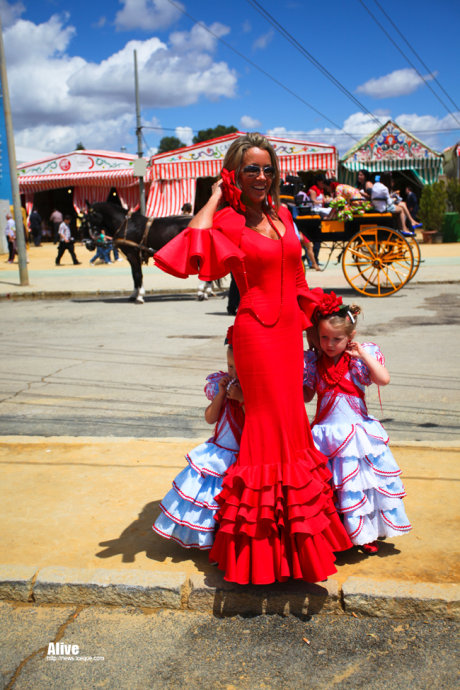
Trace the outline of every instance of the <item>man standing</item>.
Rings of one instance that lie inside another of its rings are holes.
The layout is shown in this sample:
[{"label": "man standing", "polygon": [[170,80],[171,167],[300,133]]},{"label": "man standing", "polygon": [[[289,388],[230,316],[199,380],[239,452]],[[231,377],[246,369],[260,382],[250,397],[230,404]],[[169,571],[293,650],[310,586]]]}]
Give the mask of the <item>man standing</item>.
[{"label": "man standing", "polygon": [[75,254],[73,237],[71,235],[70,227],[71,217],[67,214],[61,223],[58,230],[59,236],[59,243],[58,252],[55,263],[59,267],[62,256],[67,249],[71,255],[74,265],[78,265],[82,262],[79,262]]},{"label": "man standing", "polygon": [[29,217],[29,225],[32,235],[35,247],[41,246],[41,238],[42,232],[41,225],[42,221],[41,217],[35,207],[34,207]]},{"label": "man standing", "polygon": [[54,208],[52,214],[51,212],[50,220],[53,225],[53,243],[56,244],[59,238],[59,229],[60,225],[63,221],[63,216],[61,212]]},{"label": "man standing", "polygon": [[15,242],[16,238],[16,229],[15,222],[12,217],[10,213],[6,213],[6,221],[5,234],[7,239],[9,255],[8,258],[8,263],[13,263],[16,252],[16,246]]}]

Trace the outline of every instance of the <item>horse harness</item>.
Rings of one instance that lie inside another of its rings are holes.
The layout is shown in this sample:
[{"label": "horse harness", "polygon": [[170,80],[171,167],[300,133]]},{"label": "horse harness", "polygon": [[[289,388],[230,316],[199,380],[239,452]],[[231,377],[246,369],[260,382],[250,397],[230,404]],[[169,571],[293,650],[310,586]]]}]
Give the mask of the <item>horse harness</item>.
[{"label": "horse harness", "polygon": [[[149,217],[146,222],[142,238],[140,243],[134,242],[126,238],[128,226],[128,223],[133,214],[133,210],[129,210],[120,226],[114,234],[114,240],[116,245],[124,244],[126,246],[130,246],[139,249],[140,256],[145,263],[148,263],[148,258],[154,255],[155,251],[145,244],[147,240],[149,232],[154,220],[153,216]],[[123,230],[123,237],[118,239],[117,235]]]}]

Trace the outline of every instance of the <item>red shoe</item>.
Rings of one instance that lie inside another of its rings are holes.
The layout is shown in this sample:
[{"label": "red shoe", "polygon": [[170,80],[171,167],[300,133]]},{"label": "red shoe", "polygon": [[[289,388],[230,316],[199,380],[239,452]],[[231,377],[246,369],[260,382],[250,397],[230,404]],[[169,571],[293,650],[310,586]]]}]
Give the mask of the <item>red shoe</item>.
[{"label": "red shoe", "polygon": [[379,550],[379,545],[376,540],[374,542],[367,544],[361,545],[361,550],[362,548],[363,552],[369,555],[373,555],[377,553]]}]

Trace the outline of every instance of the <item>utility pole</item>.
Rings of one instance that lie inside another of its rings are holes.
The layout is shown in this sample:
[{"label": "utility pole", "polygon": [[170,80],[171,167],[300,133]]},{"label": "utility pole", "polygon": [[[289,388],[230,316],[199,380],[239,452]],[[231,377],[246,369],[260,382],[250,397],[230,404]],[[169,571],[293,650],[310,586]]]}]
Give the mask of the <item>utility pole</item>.
[{"label": "utility pole", "polygon": [[[143,158],[142,141],[142,130],[139,97],[138,70],[137,65],[137,51],[134,49],[134,65],[135,87],[136,119],[136,130],[138,150],[137,152],[139,160]],[[136,169],[135,165],[134,171],[135,175],[139,175],[140,210],[141,214],[145,215],[145,196],[144,177],[146,166],[139,165]]]},{"label": "utility pole", "polygon": [[29,285],[25,239],[21,209],[17,171],[15,148],[7,76],[1,19],[0,20],[0,74],[4,113],[11,184],[11,189],[14,212],[14,217],[16,228],[16,243],[17,247],[20,281],[20,285]]}]

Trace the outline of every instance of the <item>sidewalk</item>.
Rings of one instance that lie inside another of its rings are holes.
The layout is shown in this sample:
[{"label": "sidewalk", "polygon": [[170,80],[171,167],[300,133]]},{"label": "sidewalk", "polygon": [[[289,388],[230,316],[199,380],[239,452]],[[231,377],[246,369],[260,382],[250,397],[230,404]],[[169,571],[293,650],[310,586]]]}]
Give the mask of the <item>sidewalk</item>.
[{"label": "sidewalk", "polygon": [[[130,267],[126,260],[108,265],[103,264],[89,265],[89,259],[93,256],[81,245],[76,245],[76,254],[83,265],[73,266],[70,255],[65,253],[60,266],[55,267],[56,246],[48,243],[38,248],[31,245],[28,249],[29,263],[28,265],[30,286],[20,286],[18,265],[5,263],[7,254],[0,257],[0,299],[68,299],[74,297],[101,296],[128,296],[134,291]],[[451,244],[421,244],[423,262],[410,284],[460,282],[460,242]],[[147,294],[164,294],[195,293],[198,285],[198,276],[193,276],[184,280],[165,274],[153,265],[151,260],[148,266],[143,265],[144,284]],[[333,259],[323,272],[308,270],[306,276],[310,287],[323,287],[327,289],[349,289],[341,268]],[[326,261],[327,253],[323,247],[320,254],[320,261]]]},{"label": "sidewalk", "polygon": [[306,612],[351,613],[375,616],[460,618],[460,589],[458,585],[457,518],[460,448],[395,445],[391,446],[402,471],[407,494],[405,504],[413,529],[407,536],[382,542],[379,554],[369,558],[356,549],[337,555],[337,573],[325,583],[312,585],[296,581],[263,587],[243,587],[224,582],[219,570],[209,564],[207,552],[187,550],[152,533],[151,526],[159,512],[159,501],[170,488],[171,480],[185,464],[184,454],[200,440],[106,439],[58,437],[3,437],[0,441],[0,463],[4,477],[0,484],[0,527],[3,537],[0,551],[0,598],[53,603],[108,604],[179,608],[229,614]]}]

